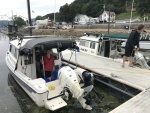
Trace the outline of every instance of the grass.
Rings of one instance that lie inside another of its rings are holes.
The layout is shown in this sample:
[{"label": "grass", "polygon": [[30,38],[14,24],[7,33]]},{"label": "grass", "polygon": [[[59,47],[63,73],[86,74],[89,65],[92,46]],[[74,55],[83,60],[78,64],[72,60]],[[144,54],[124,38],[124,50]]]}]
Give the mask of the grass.
[{"label": "grass", "polygon": [[[131,12],[127,12],[129,13],[123,13],[116,15],[116,19],[129,19],[131,15]],[[132,12],[132,18],[140,17],[140,13],[139,15],[137,12]]]}]

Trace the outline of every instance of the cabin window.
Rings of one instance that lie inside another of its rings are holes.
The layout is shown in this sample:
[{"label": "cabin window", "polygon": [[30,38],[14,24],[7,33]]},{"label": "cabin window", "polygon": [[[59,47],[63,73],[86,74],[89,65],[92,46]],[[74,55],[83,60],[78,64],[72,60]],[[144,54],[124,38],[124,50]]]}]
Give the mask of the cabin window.
[{"label": "cabin window", "polygon": [[24,56],[24,64],[27,65],[28,65],[33,63],[33,59],[32,55],[28,56]]},{"label": "cabin window", "polygon": [[10,45],[10,51],[13,56],[17,59],[18,57],[18,52],[19,52],[17,48],[14,46]]},{"label": "cabin window", "polygon": [[111,46],[111,50],[115,50],[116,48],[116,42],[114,41],[112,41]]},{"label": "cabin window", "polygon": [[85,41],[85,45],[83,46],[88,47],[89,47],[89,43],[91,43],[89,41]]},{"label": "cabin window", "polygon": [[12,46],[11,44],[9,50],[11,53]]},{"label": "cabin window", "polygon": [[93,49],[95,49],[95,42],[91,42],[90,44],[90,48]]},{"label": "cabin window", "polygon": [[16,48],[15,47],[15,52],[14,56],[17,60],[18,56],[19,50]]},{"label": "cabin window", "polygon": [[84,46],[85,45],[85,41],[84,40],[80,40],[80,41],[79,45]]},{"label": "cabin window", "polygon": [[79,45],[87,47],[89,47],[89,45],[90,41],[82,40],[81,39]]},{"label": "cabin window", "polygon": [[81,40],[80,39],[79,45],[83,45],[83,41]]},{"label": "cabin window", "polygon": [[58,60],[59,58],[58,52],[57,48],[53,48],[52,51],[53,57],[54,55],[55,60]]}]

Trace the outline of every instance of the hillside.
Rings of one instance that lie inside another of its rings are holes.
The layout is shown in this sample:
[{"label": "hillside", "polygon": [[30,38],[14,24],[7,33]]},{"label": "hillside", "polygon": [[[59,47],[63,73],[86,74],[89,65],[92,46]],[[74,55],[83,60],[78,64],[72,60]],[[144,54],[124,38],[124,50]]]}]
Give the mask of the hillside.
[{"label": "hillside", "polygon": [[[133,0],[76,0],[70,4],[66,4],[62,6],[61,6],[59,11],[56,15],[56,20],[59,20],[68,22],[72,22],[74,18],[77,14],[86,14],[88,16],[93,17],[97,17],[105,10],[103,9],[113,11],[117,14],[117,19],[127,18],[129,17],[132,5],[132,2]],[[149,8],[150,0],[134,0],[134,9],[136,11],[133,15],[133,17],[140,16],[138,15],[143,16],[144,14],[148,14],[150,11],[150,6]],[[49,14],[48,14],[44,16],[43,15],[43,19],[48,18],[53,19],[53,13]]]},{"label": "hillside", "polygon": [[[118,14],[116,15],[116,19],[129,19],[131,17],[131,13],[129,11],[128,13],[124,13]],[[135,18],[140,17],[140,14],[137,12],[133,12],[132,14],[132,18]]]}]

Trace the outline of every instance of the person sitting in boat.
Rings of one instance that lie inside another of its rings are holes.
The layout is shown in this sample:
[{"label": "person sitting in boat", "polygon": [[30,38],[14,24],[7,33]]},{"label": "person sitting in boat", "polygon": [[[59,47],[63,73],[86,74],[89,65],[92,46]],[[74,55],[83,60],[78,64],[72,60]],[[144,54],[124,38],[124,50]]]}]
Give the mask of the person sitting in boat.
[{"label": "person sitting in boat", "polygon": [[55,64],[54,63],[54,57],[51,53],[51,50],[46,51],[48,52],[43,56],[43,60],[42,64],[43,62],[43,67],[45,78],[47,78],[51,80],[51,74],[54,69]]},{"label": "person sitting in boat", "polygon": [[123,66],[124,68],[125,64],[126,58],[129,57],[129,66],[132,67],[133,67],[133,59],[135,51],[138,51],[139,49],[139,43],[140,33],[143,32],[144,28],[144,25],[139,25],[137,30],[133,30],[130,34],[128,39],[126,43],[125,50],[125,54],[123,58],[122,68]]}]

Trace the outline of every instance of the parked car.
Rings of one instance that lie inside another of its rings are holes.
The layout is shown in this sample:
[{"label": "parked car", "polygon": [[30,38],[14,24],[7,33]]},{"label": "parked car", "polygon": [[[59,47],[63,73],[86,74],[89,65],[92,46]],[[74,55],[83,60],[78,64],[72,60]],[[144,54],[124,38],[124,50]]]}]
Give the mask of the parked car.
[{"label": "parked car", "polygon": [[72,28],[72,26],[70,25],[65,25],[61,28],[64,30],[68,30]]},{"label": "parked car", "polygon": [[94,22],[88,22],[85,24],[90,25],[94,24],[92,23]]}]

